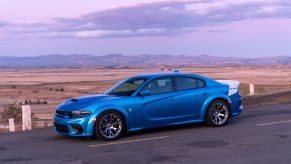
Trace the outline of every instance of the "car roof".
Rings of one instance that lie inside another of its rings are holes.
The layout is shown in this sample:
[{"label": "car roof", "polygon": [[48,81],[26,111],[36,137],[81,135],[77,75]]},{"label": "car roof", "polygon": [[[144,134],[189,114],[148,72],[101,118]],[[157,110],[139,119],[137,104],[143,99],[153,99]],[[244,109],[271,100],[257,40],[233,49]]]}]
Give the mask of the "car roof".
[{"label": "car roof", "polygon": [[187,73],[173,72],[175,73],[171,72],[161,72],[163,73],[158,73],[142,74],[133,76],[133,77],[140,78],[145,78],[150,79],[160,77],[175,76],[187,76],[191,77],[204,78],[202,79],[206,78],[201,76],[200,75]]}]

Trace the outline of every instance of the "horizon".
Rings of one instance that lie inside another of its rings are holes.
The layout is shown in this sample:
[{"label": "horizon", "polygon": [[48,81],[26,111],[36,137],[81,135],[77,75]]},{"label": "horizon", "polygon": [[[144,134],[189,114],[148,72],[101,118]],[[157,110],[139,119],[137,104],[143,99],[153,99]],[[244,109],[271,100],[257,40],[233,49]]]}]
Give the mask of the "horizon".
[{"label": "horizon", "polygon": [[0,0],[0,56],[6,56],[31,57],[54,54],[87,54],[97,56],[102,56],[108,54],[121,54],[127,56],[145,54],[161,54],[195,56],[203,54],[221,57],[245,58],[291,56],[291,27],[291,3],[287,0],[276,1],[266,0],[240,0],[236,1],[226,0],[211,0],[207,1],[195,0],[180,1],[166,0],[161,1],[147,0],[130,1],[111,0],[104,2],[93,0],[78,1],[74,0],[64,0],[60,2],[56,0],[44,1],[28,0],[24,2],[19,2],[15,0],[7,1]]},{"label": "horizon", "polygon": [[94,54],[83,54],[73,53],[71,54],[47,54],[43,55],[27,56],[1,56],[0,54],[0,57],[8,57],[25,58],[33,58],[49,56],[84,56],[103,57],[115,55],[119,55],[124,57],[129,56],[147,56],[145,55],[154,56],[164,56],[164,55],[168,56],[177,57],[181,56],[194,57],[198,57],[202,56],[211,57],[226,58],[243,59],[250,59],[267,58],[273,58],[282,57],[291,58],[291,56],[286,55],[270,56],[266,56],[248,57],[244,57],[226,56],[220,56],[208,54],[192,54],[194,55],[188,54],[146,54],[142,53],[138,54],[131,54],[127,55],[127,54],[116,53],[102,54],[98,55]]}]

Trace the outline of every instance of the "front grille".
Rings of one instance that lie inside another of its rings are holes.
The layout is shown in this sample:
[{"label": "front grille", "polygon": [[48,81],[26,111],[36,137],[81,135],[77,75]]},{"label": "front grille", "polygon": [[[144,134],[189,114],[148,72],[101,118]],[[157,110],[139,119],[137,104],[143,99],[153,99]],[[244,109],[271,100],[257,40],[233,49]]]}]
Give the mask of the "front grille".
[{"label": "front grille", "polygon": [[84,130],[83,129],[81,125],[77,124],[71,124],[71,126],[74,130],[75,132],[79,134],[83,133]]},{"label": "front grille", "polygon": [[56,124],[55,122],[55,127],[58,132],[65,133],[69,133],[69,129],[68,126],[64,125]]}]

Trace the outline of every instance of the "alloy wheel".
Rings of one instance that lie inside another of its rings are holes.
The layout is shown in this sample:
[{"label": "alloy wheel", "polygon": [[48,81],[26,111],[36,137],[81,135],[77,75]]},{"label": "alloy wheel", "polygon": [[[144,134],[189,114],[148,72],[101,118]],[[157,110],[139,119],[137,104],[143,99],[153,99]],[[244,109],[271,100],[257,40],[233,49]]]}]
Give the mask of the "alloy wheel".
[{"label": "alloy wheel", "polygon": [[222,125],[228,120],[229,114],[228,107],[224,104],[226,103],[218,102],[214,104],[211,108],[210,113],[210,117],[213,123],[217,125]]},{"label": "alloy wheel", "polygon": [[110,113],[103,116],[100,121],[98,126],[99,128],[99,130],[103,137],[104,137],[108,139],[112,139],[118,136],[121,132],[123,127],[122,128],[122,123],[121,119],[118,115]]}]

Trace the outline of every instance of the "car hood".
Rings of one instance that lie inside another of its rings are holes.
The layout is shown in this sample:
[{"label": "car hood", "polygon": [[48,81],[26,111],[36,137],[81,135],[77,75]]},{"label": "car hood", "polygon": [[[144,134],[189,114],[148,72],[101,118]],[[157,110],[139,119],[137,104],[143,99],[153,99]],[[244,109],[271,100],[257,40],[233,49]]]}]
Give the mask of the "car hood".
[{"label": "car hood", "polygon": [[105,101],[109,101],[123,98],[124,97],[110,95],[100,94],[96,95],[94,95],[84,96],[76,98],[70,99],[61,104],[57,107],[57,110],[65,111],[69,111],[80,110],[80,109],[84,110],[84,108],[89,106],[93,104],[99,103]]}]

